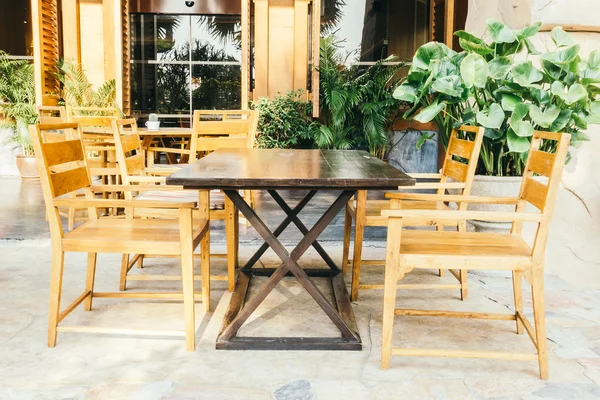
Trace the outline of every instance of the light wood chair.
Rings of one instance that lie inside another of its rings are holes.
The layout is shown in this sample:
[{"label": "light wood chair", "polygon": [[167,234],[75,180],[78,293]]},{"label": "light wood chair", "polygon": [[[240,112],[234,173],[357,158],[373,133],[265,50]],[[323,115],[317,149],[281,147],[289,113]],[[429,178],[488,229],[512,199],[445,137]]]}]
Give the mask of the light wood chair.
[{"label": "light wood chair", "polygon": [[[124,185],[155,185],[145,187],[146,191],[138,196],[133,197],[131,192],[125,192],[125,198],[129,200],[190,201],[197,200],[198,192],[193,190],[185,190],[181,187],[163,185],[167,176],[179,170],[179,168],[167,168],[161,167],[151,168],[145,167],[145,156],[135,119],[126,119],[122,120],[112,121],[112,125],[117,159],[117,167]],[[238,235],[236,209],[230,199],[225,199],[225,210],[209,209],[210,220],[224,220],[227,244],[227,254],[212,254],[211,257],[227,258],[228,271],[227,276],[210,276],[214,280],[228,280],[228,290],[233,292],[235,285],[235,272],[238,249]],[[151,279],[158,280],[159,276],[128,276],[127,273],[136,262],[140,269],[143,265],[144,255],[140,254],[135,255],[129,260],[129,254],[123,256],[122,272],[120,286],[125,291],[127,279]],[[150,210],[140,208],[136,211],[134,216],[139,217],[159,218],[164,216],[164,211]],[[214,193],[210,193],[211,201],[214,201]],[[171,279],[169,276],[164,279]]]},{"label": "light wood chair", "polygon": [[[549,226],[570,142],[570,135],[535,131],[533,137],[519,195],[515,198],[428,195],[429,201],[455,201],[465,203],[511,204],[515,206],[515,212],[495,212],[452,210],[421,210],[401,209],[403,199],[411,198],[410,194],[394,193],[388,195],[392,200],[392,209],[381,212],[388,220],[384,300],[381,368],[388,369],[392,355],[405,356],[427,356],[506,359],[515,360],[538,360],[540,378],[548,379],[548,368],[544,306],[544,262]],[[512,270],[515,309],[515,313],[505,314],[474,313],[449,311],[413,310],[396,308],[397,283],[414,268],[450,268],[476,270]],[[411,348],[392,348],[392,331],[395,315],[406,316],[431,316],[516,321],[517,334],[527,332],[535,347],[538,354]],[[404,223],[414,219],[436,221],[471,219],[513,222],[510,234],[497,233],[403,230]],[[532,296],[535,330],[523,312],[522,285],[523,277],[532,287]],[[532,247],[522,238],[522,224],[529,221],[538,225]],[[537,208],[538,212],[526,212],[527,204]],[[547,184],[533,174],[548,178]],[[555,153],[549,153],[548,149],[555,149]]]},{"label": "light wood chair", "polygon": [[65,106],[37,106],[38,117],[39,123],[43,124],[54,123],[58,123],[67,122],[68,118],[67,112]]},{"label": "light wood chair", "polygon": [[119,109],[115,107],[100,107],[78,106],[66,106],[66,109],[69,120],[76,117],[91,116],[99,116],[112,117],[117,119],[121,117],[121,113]]},{"label": "light wood chair", "polygon": [[[447,189],[454,189],[464,196],[469,196],[476,168],[484,133],[484,128],[468,126],[462,126],[458,129],[454,129],[451,134],[442,169],[440,174],[410,174],[417,179],[434,179],[438,182],[419,182],[414,186],[398,189],[417,190],[427,190],[436,189],[438,195],[444,194]],[[387,226],[387,219],[381,216],[381,210],[389,208],[389,200],[367,200],[367,191],[358,191],[356,199],[349,202],[346,207],[344,228],[343,257],[342,263],[345,273],[348,266],[352,265],[352,276],[351,297],[352,301],[357,301],[359,290],[384,289],[384,284],[360,284],[360,274],[362,265],[369,266],[384,265],[386,260],[362,260],[362,251],[365,226]],[[407,284],[403,286],[407,289],[427,289],[434,288],[441,289],[460,290],[461,299],[466,299],[468,293],[467,270],[458,271],[450,269],[451,274],[457,279],[459,283],[445,284]],[[441,201],[423,201],[420,194],[416,194],[409,200],[402,201],[402,209],[449,210],[449,206]],[[455,220],[445,224],[428,221],[413,221],[409,224],[405,222],[404,226],[421,226],[425,224],[434,224],[438,230],[444,230],[445,225],[455,227],[460,231],[466,231],[466,220]],[[355,222],[354,237],[354,249],[352,260],[349,260],[350,239],[353,221]],[[460,203],[459,210],[466,210],[466,204]],[[443,276],[444,269],[439,269],[439,276]]]},{"label": "light wood chair", "polygon": [[[76,123],[32,125],[29,129],[35,151],[51,233],[52,251],[52,262],[50,278],[50,303],[48,333],[48,347],[55,347],[58,332],[83,332],[169,336],[186,336],[186,349],[193,351],[195,347],[195,323],[193,251],[200,244],[202,253],[202,291],[201,296],[206,312],[210,307],[210,280],[208,204],[208,191],[201,191],[199,209],[204,218],[194,219],[191,213],[196,203],[184,202],[132,201],[95,198],[85,150],[81,138],[56,142],[44,142],[43,131],[70,129],[78,135],[80,129]],[[94,290],[97,256],[98,252],[121,253],[138,253],[156,255],[180,256],[182,265],[182,281],[183,291],[179,293],[102,293]],[[59,323],[82,303],[87,311],[91,310],[93,298],[184,299],[185,331],[156,331],[84,326],[63,326]],[[61,311],[61,298],[65,252],[81,252],[88,253],[85,289],[71,304]],[[128,218],[98,218],[95,208],[124,207],[130,209],[138,207],[174,210],[179,217],[174,220],[148,220]],[[63,233],[58,207],[88,207],[89,221],[68,233]],[[85,198],[60,198],[64,195],[79,190],[85,191]],[[133,190],[128,186],[122,185],[121,190]]]}]

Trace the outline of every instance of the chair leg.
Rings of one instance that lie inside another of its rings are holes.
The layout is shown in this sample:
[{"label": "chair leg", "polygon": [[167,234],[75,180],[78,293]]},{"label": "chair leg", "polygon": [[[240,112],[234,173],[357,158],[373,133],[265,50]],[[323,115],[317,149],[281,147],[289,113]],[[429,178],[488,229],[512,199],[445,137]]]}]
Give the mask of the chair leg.
[{"label": "chair leg", "polygon": [[230,199],[226,197],[225,202],[225,222],[227,254],[227,264],[228,286],[229,292],[233,292],[235,285],[235,270],[237,266],[237,251],[236,226],[238,222],[238,213],[236,208]]},{"label": "chair leg", "polygon": [[533,304],[536,339],[536,343],[538,352],[538,359],[540,378],[545,380],[548,379],[548,364],[547,345],[545,319],[545,310],[543,273],[543,269],[534,267],[532,274],[532,298]]},{"label": "chair leg", "polygon": [[[208,229],[205,237],[201,241],[200,245],[201,249],[201,273],[202,295],[205,313],[210,311],[210,232]],[[233,282],[230,282],[230,286]]]},{"label": "chair leg", "polygon": [[351,301],[356,301],[358,297],[358,293],[360,281],[360,270],[362,259],[362,248],[366,218],[366,211],[367,191],[361,190],[357,192],[356,199],[357,197],[355,213],[355,227],[354,244],[352,274]]},{"label": "chair leg", "polygon": [[119,290],[121,291],[125,291],[126,289],[126,282],[128,270],[129,259],[130,255],[128,254],[122,254],[121,268],[120,275],[120,283]]},{"label": "chair leg", "polygon": [[[193,227],[192,213],[191,209],[180,209],[180,224],[181,262],[181,269],[185,321],[186,341],[186,349],[193,352],[195,348],[195,312],[194,289],[194,251],[192,235]],[[208,230],[201,243],[201,251],[204,256],[209,254],[204,247],[206,246],[206,239],[208,236]],[[204,271],[206,269],[205,259],[202,259],[202,270],[204,279]],[[203,279],[202,286],[206,284]],[[206,203],[208,203],[208,198],[206,197]],[[202,296],[206,295],[203,291]],[[206,215],[208,218],[208,211]]]},{"label": "chair leg", "polygon": [[57,338],[57,332],[58,320],[60,313],[60,305],[62,288],[62,284],[64,265],[64,252],[60,251],[59,247],[53,245],[50,284],[50,304],[49,311],[48,334],[48,347],[55,347]]},{"label": "chair leg", "polygon": [[143,267],[144,255],[142,254],[140,254],[137,262],[137,267],[138,269],[142,269]]},{"label": "chair leg", "polygon": [[392,337],[395,311],[398,276],[400,257],[400,240],[402,228],[402,219],[391,218],[388,225],[384,289],[383,319],[382,336],[381,363],[381,369],[388,369],[390,364],[392,349]]},{"label": "chair leg", "polygon": [[352,215],[349,211],[347,205],[346,208],[344,222],[344,237],[343,242],[342,265],[342,271],[344,275],[347,273],[348,267],[349,250],[351,237],[352,221]]},{"label": "chair leg", "polygon": [[468,279],[467,270],[462,269],[458,271],[460,275],[461,295],[461,300],[463,301],[467,299],[468,293]]},{"label": "chair leg", "polygon": [[74,229],[75,217],[75,208],[72,208],[72,207],[68,209],[68,230],[71,231]]},{"label": "chair leg", "polygon": [[[517,271],[513,271],[512,274],[513,287],[514,299],[515,313],[518,312],[523,313],[523,309],[522,282],[523,278],[522,273]],[[516,328],[517,334],[524,334],[524,327],[521,321],[517,317],[516,322]]]},{"label": "chair leg", "polygon": [[87,269],[86,280],[86,291],[89,290],[92,292],[86,299],[84,303],[84,310],[89,312],[92,308],[92,296],[94,288],[95,277],[97,258],[97,253],[88,253]]},{"label": "chair leg", "polygon": [[[438,225],[440,224],[436,225],[436,230],[439,231],[444,231],[444,225]],[[445,270],[443,269],[439,269],[438,273],[439,277],[444,277]]]}]

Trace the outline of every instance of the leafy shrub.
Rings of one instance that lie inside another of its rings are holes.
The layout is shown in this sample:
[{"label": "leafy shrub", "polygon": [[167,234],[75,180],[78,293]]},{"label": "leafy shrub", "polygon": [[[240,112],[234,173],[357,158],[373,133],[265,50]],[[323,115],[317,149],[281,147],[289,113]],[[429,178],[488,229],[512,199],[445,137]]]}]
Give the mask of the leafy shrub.
[{"label": "leafy shrub", "polygon": [[251,108],[255,109],[259,111],[258,131],[257,143],[259,148],[308,148],[312,147],[316,126],[312,119],[312,103],[302,99],[303,91],[290,91],[284,96],[277,96],[272,99],[266,98],[260,98],[258,101],[251,104]]}]

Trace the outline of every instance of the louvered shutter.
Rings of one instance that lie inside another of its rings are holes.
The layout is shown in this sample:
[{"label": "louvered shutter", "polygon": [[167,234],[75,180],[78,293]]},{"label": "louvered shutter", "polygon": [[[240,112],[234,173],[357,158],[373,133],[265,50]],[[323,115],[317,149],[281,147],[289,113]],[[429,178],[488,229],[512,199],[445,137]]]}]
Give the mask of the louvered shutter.
[{"label": "louvered shutter", "polygon": [[36,91],[36,103],[40,105],[53,104],[58,96],[59,88],[59,83],[55,76],[57,70],[56,66],[60,56],[59,51],[59,30],[58,9],[57,0],[32,0],[32,30],[34,38],[34,56]]},{"label": "louvered shutter", "polygon": [[122,45],[122,107],[125,115],[129,115],[131,110],[131,95],[130,72],[131,68],[130,61],[130,31],[129,8],[129,0],[122,0],[121,5]]}]

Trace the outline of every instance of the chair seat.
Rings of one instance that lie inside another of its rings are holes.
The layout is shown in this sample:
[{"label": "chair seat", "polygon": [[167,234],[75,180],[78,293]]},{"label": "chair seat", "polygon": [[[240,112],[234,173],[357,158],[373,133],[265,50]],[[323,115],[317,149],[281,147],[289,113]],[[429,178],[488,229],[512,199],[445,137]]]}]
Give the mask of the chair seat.
[{"label": "chair seat", "polygon": [[514,265],[519,265],[521,270],[527,268],[531,262],[531,247],[518,235],[494,233],[417,230],[403,230],[400,241],[401,247],[400,252],[403,265],[418,268],[446,268],[469,269],[514,269]]},{"label": "chair seat", "polygon": [[[123,253],[135,253],[153,255],[180,255],[180,229],[178,220],[134,219],[101,218],[86,223],[65,235],[62,241],[63,251]],[[198,243],[206,226],[206,220],[194,220],[193,235],[194,247]]]}]

